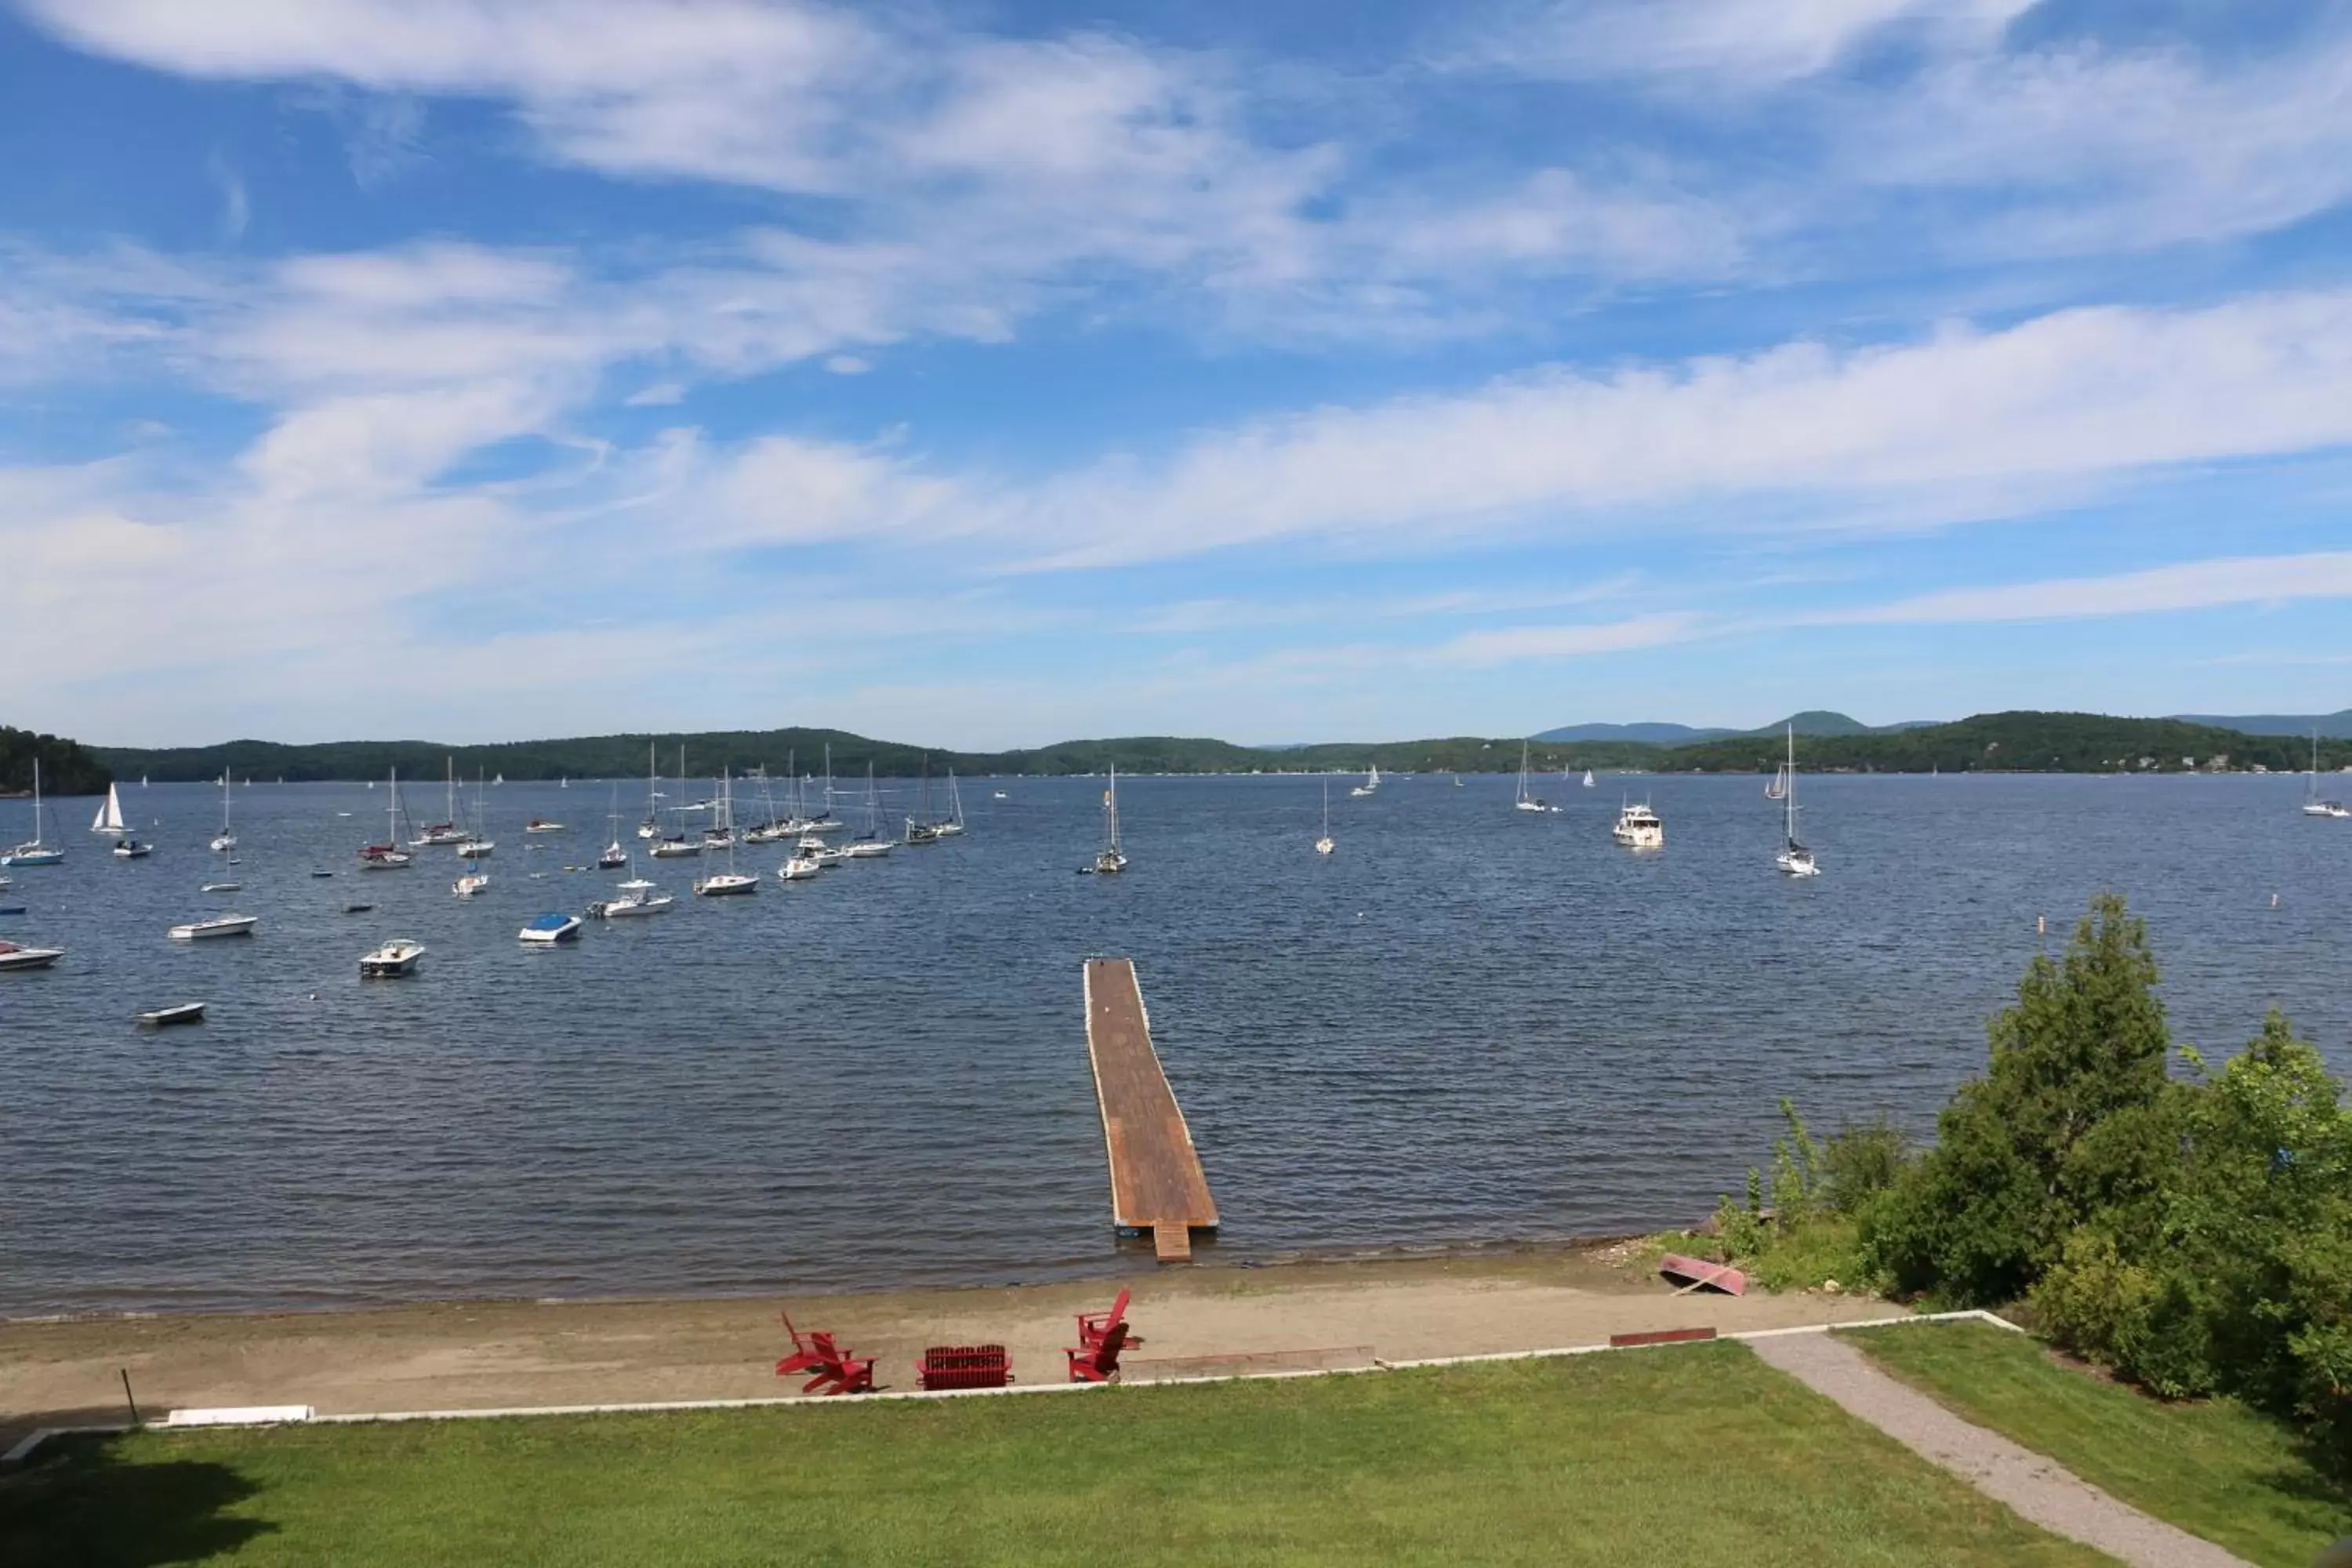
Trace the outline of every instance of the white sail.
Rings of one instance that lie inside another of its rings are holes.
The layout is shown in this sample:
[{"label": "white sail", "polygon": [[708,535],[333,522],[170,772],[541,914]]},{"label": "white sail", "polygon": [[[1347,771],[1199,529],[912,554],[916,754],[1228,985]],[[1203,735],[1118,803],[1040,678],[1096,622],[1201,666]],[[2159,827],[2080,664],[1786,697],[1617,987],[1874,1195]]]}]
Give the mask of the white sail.
[{"label": "white sail", "polygon": [[127,831],[117,786],[110,782],[107,795],[91,826],[93,831],[111,834],[119,836]]}]

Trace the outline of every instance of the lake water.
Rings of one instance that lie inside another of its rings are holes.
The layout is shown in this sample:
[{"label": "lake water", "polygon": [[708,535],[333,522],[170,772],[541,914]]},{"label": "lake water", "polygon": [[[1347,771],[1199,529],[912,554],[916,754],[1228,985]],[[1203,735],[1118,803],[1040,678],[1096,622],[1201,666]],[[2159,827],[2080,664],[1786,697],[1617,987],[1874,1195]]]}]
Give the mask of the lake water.
[{"label": "lake water", "polygon": [[[127,812],[159,852],[125,863],[83,829],[93,803],[64,803],[65,867],[13,870],[0,935],[69,948],[54,972],[0,976],[0,1313],[339,1305],[426,1299],[791,1291],[1059,1278],[1118,1267],[1080,1011],[1081,958],[1130,955],[1223,1217],[1223,1260],[1547,1239],[1693,1221],[1763,1156],[1787,1094],[1821,1127],[1884,1111],[1924,1129],[1953,1084],[1982,1064],[1984,1019],[2011,995],[2046,913],[2054,952],[2094,892],[2119,889],[2149,918],[2177,1036],[2217,1054],[2243,1043],[2276,1002],[2344,1072],[2352,1068],[2352,987],[2345,984],[2352,823],[2301,819],[2295,778],[1833,777],[1803,784],[1824,877],[1795,884],[1772,872],[1778,817],[1753,777],[1549,783],[1561,816],[1514,814],[1509,777],[1414,778],[1331,803],[1337,857],[1318,860],[1321,787],[1313,778],[1125,780],[1129,876],[1073,876],[1098,839],[1098,781],[967,783],[968,837],[730,900],[685,897],[696,861],[657,867],[679,905],[664,919],[590,925],[578,946],[535,952],[515,939],[531,915],[582,907],[619,876],[583,870],[606,836],[604,787],[514,784],[488,791],[493,887],[474,902],[452,898],[453,853],[422,850],[415,870],[362,875],[353,851],[383,830],[383,788],[261,784],[236,791],[240,892],[207,898],[219,794],[199,785],[124,789]],[[1666,849],[1637,858],[1607,832],[1626,783],[1666,818]],[[166,927],[226,907],[262,917],[251,941],[173,944]],[[393,934],[429,947],[417,978],[362,983],[359,954]],[[186,998],[211,1004],[203,1026],[142,1034],[134,1013]],[[23,837],[28,806],[0,802],[0,842]],[[531,814],[566,818],[570,834],[525,839]],[[744,850],[744,868],[772,874],[781,847]]]}]

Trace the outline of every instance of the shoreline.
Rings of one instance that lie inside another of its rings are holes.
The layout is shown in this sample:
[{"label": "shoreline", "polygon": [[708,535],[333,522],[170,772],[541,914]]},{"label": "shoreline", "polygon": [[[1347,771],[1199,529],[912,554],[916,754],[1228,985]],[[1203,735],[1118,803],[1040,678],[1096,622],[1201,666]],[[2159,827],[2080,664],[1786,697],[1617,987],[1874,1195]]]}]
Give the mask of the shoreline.
[{"label": "shoreline", "polygon": [[877,1378],[888,1387],[911,1387],[913,1362],[927,1343],[1004,1343],[1022,1384],[1061,1383],[1076,1312],[1103,1310],[1121,1288],[1134,1292],[1129,1315],[1143,1341],[1135,1360],[1286,1364],[1303,1359],[1403,1359],[1549,1349],[1605,1342],[1611,1334],[1696,1326],[1729,1331],[1888,1315],[1905,1310],[1864,1295],[1679,1295],[1633,1261],[1643,1250],[1625,1241],[1496,1255],[1129,1269],[1110,1278],[1028,1285],[725,1298],[447,1302],[327,1311],[163,1314],[0,1321],[0,1447],[34,1428],[122,1420],[124,1373],[144,1415],[174,1407],[302,1404],[326,1414],[773,1397],[798,1394],[772,1367],[791,1349],[778,1315],[789,1310],[801,1329],[829,1329],[857,1354],[878,1356]]}]

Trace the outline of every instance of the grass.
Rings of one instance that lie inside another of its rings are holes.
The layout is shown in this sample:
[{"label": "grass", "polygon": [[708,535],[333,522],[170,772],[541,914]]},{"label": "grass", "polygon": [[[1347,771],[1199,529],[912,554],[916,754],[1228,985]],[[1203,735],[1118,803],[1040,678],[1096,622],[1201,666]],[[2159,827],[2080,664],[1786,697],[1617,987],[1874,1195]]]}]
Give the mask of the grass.
[{"label": "grass", "polygon": [[1854,1331],[1849,1336],[1886,1369],[1968,1418],[2043,1455],[2123,1500],[2259,1563],[2302,1568],[2329,1542],[2352,1533],[2352,1492],[2318,1471],[2291,1429],[2229,1401],[2165,1403],[2056,1362],[2038,1341],[1979,1322],[1958,1322]]},{"label": "grass", "polygon": [[0,1485],[0,1562],[105,1565],[171,1563],[522,1564],[1362,1563],[1785,1564],[2095,1564],[2105,1559],[2039,1532],[1727,1342],[1670,1350],[1367,1375],[818,1410],[767,1410],[139,1435],[70,1442],[55,1460]]}]

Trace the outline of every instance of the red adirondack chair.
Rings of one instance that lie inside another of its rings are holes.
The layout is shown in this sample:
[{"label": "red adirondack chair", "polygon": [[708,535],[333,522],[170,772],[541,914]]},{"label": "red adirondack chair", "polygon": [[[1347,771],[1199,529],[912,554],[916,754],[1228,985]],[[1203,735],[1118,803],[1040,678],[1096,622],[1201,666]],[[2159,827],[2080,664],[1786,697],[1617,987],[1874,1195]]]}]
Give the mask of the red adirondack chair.
[{"label": "red adirondack chair", "polygon": [[1114,1321],[1101,1339],[1089,1345],[1075,1349],[1066,1349],[1068,1364],[1068,1378],[1071,1383],[1107,1383],[1119,1380],[1119,1353],[1133,1342],[1124,1321]]},{"label": "red adirondack chair", "polygon": [[813,1373],[803,1386],[803,1394],[842,1394],[873,1391],[873,1358],[856,1358],[838,1349],[832,1332],[814,1330],[803,1336],[784,1312],[782,1319],[795,1345],[794,1354],[777,1363],[776,1374],[782,1377]]},{"label": "red adirondack chair", "polygon": [[[1077,1315],[1076,1321],[1082,1348],[1090,1349],[1101,1344],[1114,1327],[1123,1327],[1131,1293],[1122,1289],[1108,1312]],[[1139,1346],[1144,1341],[1129,1330],[1124,1342],[1129,1346]]]}]

